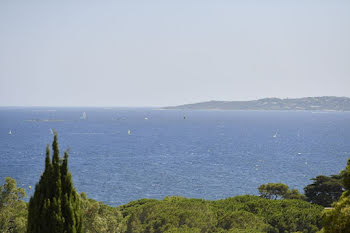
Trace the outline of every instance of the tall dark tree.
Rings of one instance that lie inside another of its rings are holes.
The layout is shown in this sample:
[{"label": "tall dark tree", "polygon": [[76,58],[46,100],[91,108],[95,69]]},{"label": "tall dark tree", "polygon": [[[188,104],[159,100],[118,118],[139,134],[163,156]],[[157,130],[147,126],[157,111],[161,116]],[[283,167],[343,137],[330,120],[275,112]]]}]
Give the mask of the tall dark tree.
[{"label": "tall dark tree", "polygon": [[48,144],[46,150],[45,169],[41,177],[39,182],[36,186],[34,195],[30,200],[29,204],[28,223],[27,233],[42,233],[46,232],[55,233],[82,233],[82,215],[80,209],[80,200],[78,195],[72,184],[72,178],[71,174],[68,170],[68,154],[66,151],[63,160],[60,158],[57,137],[57,133],[55,133],[52,145],[53,154],[51,162],[50,151]]},{"label": "tall dark tree", "polygon": [[317,204],[321,205],[325,207],[329,207],[331,206],[333,202],[338,201],[344,190],[343,178],[344,174],[341,173],[340,175],[322,176],[317,176],[316,178],[312,178],[313,182],[312,184],[307,185],[304,189],[306,198],[310,203]]}]

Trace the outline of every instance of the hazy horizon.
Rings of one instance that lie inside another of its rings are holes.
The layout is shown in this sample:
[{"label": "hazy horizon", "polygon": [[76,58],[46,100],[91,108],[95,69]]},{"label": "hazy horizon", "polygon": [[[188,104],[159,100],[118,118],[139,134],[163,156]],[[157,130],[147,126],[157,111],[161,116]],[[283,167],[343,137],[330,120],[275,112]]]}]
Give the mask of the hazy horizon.
[{"label": "hazy horizon", "polygon": [[264,98],[294,98],[324,96],[348,97],[350,82],[350,2],[343,0],[328,1],[324,0],[292,1],[221,0],[215,1],[182,0],[176,1],[94,1],[71,1],[49,2],[35,0],[30,2],[5,0],[0,2],[0,106],[97,107],[154,107],[171,106],[215,100],[224,101],[254,100]]},{"label": "hazy horizon", "polygon": [[264,99],[269,98],[290,99],[294,99],[307,98],[312,97],[310,98],[321,97],[333,97],[346,98],[350,98],[350,97],[346,96],[304,96],[306,97],[293,98],[285,97],[287,98],[271,97],[261,98],[257,99],[237,100],[206,100],[195,102],[184,103],[176,105],[161,105],[163,106],[150,105],[136,106],[138,105],[133,106],[103,105],[11,105],[0,105],[0,108],[57,108],[108,108],[160,108],[165,107],[178,106],[192,104],[208,102],[213,101],[222,101],[226,102],[235,101],[251,101]]}]

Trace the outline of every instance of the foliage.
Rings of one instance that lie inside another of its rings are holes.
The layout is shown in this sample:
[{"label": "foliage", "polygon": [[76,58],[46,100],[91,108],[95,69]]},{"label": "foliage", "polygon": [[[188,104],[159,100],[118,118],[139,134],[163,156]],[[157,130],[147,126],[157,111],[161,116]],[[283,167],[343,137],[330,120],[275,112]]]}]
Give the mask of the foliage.
[{"label": "foliage", "polygon": [[151,232],[200,232],[233,233],[268,232],[272,233],[287,232],[317,232],[321,227],[321,219],[322,207],[300,200],[270,200],[254,196],[237,196],[237,197],[214,201],[208,201],[197,199],[188,199],[181,197],[168,197],[161,201],[143,199],[118,207],[122,212],[127,222],[126,233]]},{"label": "foliage", "polygon": [[[247,196],[239,196],[213,202],[214,206],[222,211],[245,211],[254,214],[263,219],[265,223],[269,225],[268,227],[259,231],[275,233],[276,232],[294,232],[298,231],[307,232],[317,232],[321,227],[321,220],[322,207],[317,205],[312,205],[309,203],[302,200],[271,200],[259,197],[245,195]],[[251,226],[257,226],[253,222]]]},{"label": "foliage", "polygon": [[[131,233],[145,232],[146,233],[179,232],[179,227],[186,232],[213,232],[217,222],[215,214],[211,210],[209,203],[207,201],[196,199],[188,199],[181,197],[167,197],[162,201],[148,201],[141,205],[131,205],[132,211],[128,211],[127,220],[127,228],[126,232]],[[126,213],[126,208],[121,205],[121,209]]]},{"label": "foliage", "polygon": [[344,171],[342,172],[343,176],[343,182],[345,190],[350,191],[350,159],[348,159],[347,165]]},{"label": "foliage", "polygon": [[324,232],[327,233],[338,233],[336,232],[349,233],[350,231],[350,191],[345,191],[342,195],[339,201],[333,204],[334,209],[329,209],[324,211],[323,222],[324,220]]},{"label": "foliage", "polygon": [[261,197],[275,200],[283,197],[287,192],[289,188],[288,187],[286,184],[278,183],[270,183],[266,184],[263,184],[258,187],[259,192]]},{"label": "foliage", "polygon": [[124,205],[118,207],[118,208],[121,212],[124,218],[125,217],[129,215],[130,215],[140,207],[148,203],[153,202],[158,202],[158,200],[154,199],[139,199],[141,200],[132,201]]},{"label": "foliage", "polygon": [[308,202],[316,204],[321,205],[325,207],[329,207],[334,202],[338,200],[342,194],[344,190],[343,179],[343,175],[333,175],[329,177],[327,176],[317,176],[316,178],[312,178],[313,182],[312,184],[307,185],[304,189],[305,195]]},{"label": "foliage", "polygon": [[266,232],[266,231],[269,227],[269,225],[265,223],[263,217],[260,217],[252,213],[246,211],[240,210],[238,211],[232,211],[223,212],[219,211],[218,210],[220,218],[219,216],[217,227],[225,230],[229,230],[228,232],[247,230],[254,230],[254,232]]},{"label": "foliage", "polygon": [[287,199],[295,199],[306,200],[306,196],[301,194],[300,193],[297,189],[291,189],[293,190],[288,190],[284,197],[282,198]]},{"label": "foliage", "polygon": [[22,200],[26,195],[24,188],[18,188],[16,180],[6,176],[4,184],[0,186],[0,232],[12,232],[14,233],[25,232],[27,221],[27,204]]},{"label": "foliage", "polygon": [[324,233],[336,233],[340,232],[345,233],[350,233],[350,160],[349,158],[344,174],[344,186],[346,191],[343,193],[338,202],[333,203],[333,209],[325,210],[323,218],[324,224]]},{"label": "foliage", "polygon": [[270,183],[266,184],[263,184],[258,187],[259,192],[261,197],[269,199],[277,200],[278,199],[300,199],[304,200],[305,196],[299,193],[300,192],[296,189],[289,190],[289,188],[286,184],[280,183]]},{"label": "foliage", "polygon": [[38,184],[36,186],[34,196],[30,198],[28,217],[28,224],[27,233],[33,233],[48,232],[52,233],[61,232],[77,233],[82,232],[82,215],[80,209],[80,199],[73,186],[71,174],[68,170],[68,154],[66,151],[62,161],[59,155],[59,151],[57,139],[57,133],[55,133],[52,145],[53,154],[51,163],[49,146],[47,146],[46,151],[45,169]]},{"label": "foliage", "polygon": [[116,233],[125,231],[124,226],[123,217],[121,213],[117,208],[106,205],[101,202],[98,202],[92,199],[88,199],[85,193],[82,193],[81,196],[82,201],[81,206],[83,214],[84,232],[87,233],[92,233],[96,232],[103,233]]}]

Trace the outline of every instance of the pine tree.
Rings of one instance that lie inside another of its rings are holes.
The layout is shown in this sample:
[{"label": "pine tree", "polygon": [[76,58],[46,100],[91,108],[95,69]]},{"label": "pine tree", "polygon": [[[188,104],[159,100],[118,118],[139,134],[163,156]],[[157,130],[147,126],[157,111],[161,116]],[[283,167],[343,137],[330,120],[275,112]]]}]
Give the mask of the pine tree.
[{"label": "pine tree", "polygon": [[333,203],[333,209],[329,209],[324,211],[323,219],[323,223],[324,227],[323,229],[325,233],[350,233],[350,176],[350,158],[349,158],[345,169],[343,172],[343,181],[345,190],[338,201]]},{"label": "pine tree", "polygon": [[57,133],[55,133],[52,145],[53,154],[51,163],[49,144],[46,149],[45,169],[41,177],[39,182],[36,186],[34,196],[30,198],[28,216],[28,225],[27,232],[30,233],[82,233],[82,215],[80,211],[80,200],[78,195],[73,186],[71,173],[68,170],[68,153],[65,152],[63,161],[60,157],[57,138]]}]

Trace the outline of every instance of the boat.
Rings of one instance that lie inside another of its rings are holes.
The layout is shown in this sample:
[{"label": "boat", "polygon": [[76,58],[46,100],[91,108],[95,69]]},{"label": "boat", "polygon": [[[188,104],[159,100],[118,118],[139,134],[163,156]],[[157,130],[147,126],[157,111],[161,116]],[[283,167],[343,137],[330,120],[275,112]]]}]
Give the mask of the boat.
[{"label": "boat", "polygon": [[7,133],[10,135],[12,135],[12,131],[11,130]]},{"label": "boat", "polygon": [[86,112],[83,112],[81,117],[80,118],[80,119],[85,120],[86,120],[87,117]]},{"label": "boat", "polygon": [[131,131],[129,129],[128,131],[128,135],[131,135]]},{"label": "boat", "polygon": [[278,135],[278,129],[275,134],[274,133],[273,138],[276,138]]}]

